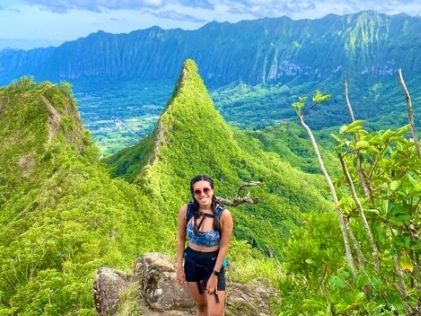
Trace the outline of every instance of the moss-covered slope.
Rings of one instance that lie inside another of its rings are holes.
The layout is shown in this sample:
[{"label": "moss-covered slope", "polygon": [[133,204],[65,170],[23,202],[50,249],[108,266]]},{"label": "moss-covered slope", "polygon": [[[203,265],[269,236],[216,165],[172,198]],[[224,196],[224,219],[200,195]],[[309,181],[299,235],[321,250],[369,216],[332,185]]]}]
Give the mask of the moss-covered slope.
[{"label": "moss-covered slope", "polygon": [[97,150],[81,123],[67,83],[56,86],[49,83],[36,84],[26,77],[8,87],[0,90],[0,315],[86,315],[95,314],[92,297],[92,284],[96,268],[105,264],[128,270],[137,255],[146,251],[163,249],[162,240],[169,239],[171,235],[165,228],[155,229],[161,221],[155,206],[134,187],[125,181],[111,179],[97,158]]},{"label": "moss-covered slope", "polygon": [[289,228],[299,222],[301,213],[312,210],[321,211],[328,209],[329,204],[320,193],[320,178],[300,171],[283,162],[277,154],[265,152],[262,144],[245,133],[234,129],[227,124],[216,109],[198,73],[196,64],[191,60],[187,60],[182,69],[181,74],[173,95],[159,121],[157,127],[152,135],[135,146],[107,159],[114,174],[123,177],[139,185],[142,191],[151,196],[172,225],[175,225],[176,214],[180,205],[190,198],[188,189],[189,181],[195,174],[207,174],[215,178],[217,194],[229,198],[234,197],[239,183],[247,181],[263,181],[264,187],[252,189],[252,194],[261,201],[256,205],[246,205],[233,209],[235,220],[235,235],[237,239],[244,240],[268,254],[281,255],[281,248],[288,235]]}]

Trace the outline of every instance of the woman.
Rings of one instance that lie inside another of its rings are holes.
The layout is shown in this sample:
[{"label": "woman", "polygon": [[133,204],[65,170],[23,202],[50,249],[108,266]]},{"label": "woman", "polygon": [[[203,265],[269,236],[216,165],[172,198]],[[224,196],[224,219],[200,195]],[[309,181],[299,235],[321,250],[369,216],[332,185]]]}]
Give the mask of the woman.
[{"label": "woman", "polygon": [[[197,306],[197,316],[222,316],[224,312],[225,290],[225,282],[224,259],[227,254],[233,228],[233,222],[231,213],[218,203],[214,194],[214,187],[212,179],[207,176],[201,175],[193,178],[190,184],[190,190],[193,198],[193,202],[182,206],[179,212],[178,221],[177,254],[176,268],[178,282],[182,285],[187,282],[188,289]],[[188,247],[184,250],[187,235],[188,239]],[[183,257],[184,259],[184,270],[183,267]]]}]

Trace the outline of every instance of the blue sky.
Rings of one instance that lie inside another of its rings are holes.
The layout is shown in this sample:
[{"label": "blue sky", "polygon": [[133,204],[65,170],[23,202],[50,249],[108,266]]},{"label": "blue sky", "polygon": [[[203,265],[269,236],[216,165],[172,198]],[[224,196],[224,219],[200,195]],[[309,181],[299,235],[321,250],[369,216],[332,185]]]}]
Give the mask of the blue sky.
[{"label": "blue sky", "polygon": [[341,14],[346,14],[358,12],[362,10],[373,10],[384,13],[393,14],[404,13],[417,16],[421,16],[421,0],[353,0],[349,1],[339,0],[235,0],[83,0],[0,0],[0,40],[22,39],[36,41],[45,40],[57,43],[82,37],[98,30],[102,30],[113,33],[124,33],[157,25],[166,29],[179,27],[185,29],[196,29],[213,20],[235,22],[246,19],[255,19],[265,17],[289,16],[294,19],[311,18],[320,18],[330,13]]}]

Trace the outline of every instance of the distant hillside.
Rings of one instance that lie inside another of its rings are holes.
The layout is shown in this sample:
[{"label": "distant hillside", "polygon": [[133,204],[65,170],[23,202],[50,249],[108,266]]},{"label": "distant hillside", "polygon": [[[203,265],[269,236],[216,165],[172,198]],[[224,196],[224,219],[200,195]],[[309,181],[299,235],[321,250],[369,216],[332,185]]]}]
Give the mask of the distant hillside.
[{"label": "distant hillside", "polygon": [[[421,102],[421,92],[414,89],[421,84],[421,58],[419,52],[421,48],[421,18],[402,15],[389,16],[369,11],[345,16],[330,15],[318,20],[294,20],[284,17],[232,23],[210,23],[197,30],[185,31],[180,29],[166,30],[155,27],[126,34],[111,34],[100,31],[78,40],[67,42],[56,48],[41,48],[28,51],[8,50],[0,52],[0,86],[26,74],[33,75],[37,80],[70,81],[73,85],[83,119],[106,154],[114,153],[125,146],[134,144],[139,136],[144,136],[152,130],[171,92],[172,83],[176,80],[180,64],[187,58],[194,58],[200,66],[202,76],[224,118],[232,124],[245,128],[260,129],[280,120],[295,119],[289,105],[300,95],[311,95],[314,90],[321,89],[334,95],[330,105],[305,115],[313,128],[320,129],[345,123],[348,118],[342,97],[342,80],[347,75],[350,80],[350,96],[359,118],[372,120],[380,128],[402,125],[405,119],[403,97],[396,79],[396,69],[402,68],[415,103]],[[421,112],[416,110],[415,117],[420,120]]]},{"label": "distant hillside", "polygon": [[139,79],[148,80],[175,79],[178,73],[178,66],[188,57],[195,59],[201,66],[202,76],[209,87],[218,87],[238,81],[253,85],[273,82],[294,83],[310,80],[322,80],[328,77],[342,78],[343,74],[360,74],[369,79],[376,79],[393,76],[395,70],[400,66],[406,71],[408,76],[416,75],[421,67],[421,58],[418,53],[421,42],[421,18],[402,15],[389,16],[372,12],[364,12],[356,14],[341,16],[331,15],[315,20],[294,20],[284,17],[239,22],[234,24],[212,22],[195,31],[185,31],[180,29],[164,30],[157,27],[132,32],[128,34],[111,34],[100,31],[78,40],[67,42],[56,48],[33,49],[27,52],[11,50],[0,52],[0,85],[26,74],[34,75],[38,80],[68,80],[102,78],[108,80],[118,80]]}]

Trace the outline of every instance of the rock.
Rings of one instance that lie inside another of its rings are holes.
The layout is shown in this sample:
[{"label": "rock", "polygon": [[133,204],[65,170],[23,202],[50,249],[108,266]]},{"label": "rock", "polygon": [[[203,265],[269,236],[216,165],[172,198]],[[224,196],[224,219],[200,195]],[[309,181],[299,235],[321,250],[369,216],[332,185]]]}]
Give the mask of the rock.
[{"label": "rock", "polygon": [[[187,286],[180,286],[176,279],[176,273],[174,265],[167,256],[157,253],[149,253],[137,259],[134,268],[133,275],[129,276],[121,272],[106,268],[99,269],[94,287],[94,294],[97,311],[101,315],[135,315],[124,311],[132,310],[135,305],[139,315],[152,316],[188,316],[196,314],[195,304],[188,294]],[[230,316],[238,315],[247,316],[263,316],[270,315],[269,301],[275,296],[275,300],[278,296],[278,292],[268,281],[259,280],[246,284],[232,282],[228,277],[227,282],[225,315]]]},{"label": "rock", "polygon": [[259,280],[248,284],[243,284],[235,283],[227,290],[226,305],[226,315],[245,315],[262,316],[271,315],[268,302],[274,294],[278,297],[277,291],[273,291],[273,287],[268,283],[263,280]]},{"label": "rock", "polygon": [[151,308],[158,311],[165,311],[181,309],[188,309],[194,307],[194,302],[190,297],[186,286],[179,285],[177,281],[174,265],[169,258],[161,254],[155,253],[149,253],[137,260],[135,265],[134,274],[135,279],[140,280],[142,295]]},{"label": "rock", "polygon": [[103,267],[98,270],[94,285],[94,296],[95,306],[97,311],[99,315],[114,315],[117,311],[121,294],[127,288],[129,283],[130,277],[123,273],[112,269]]}]

